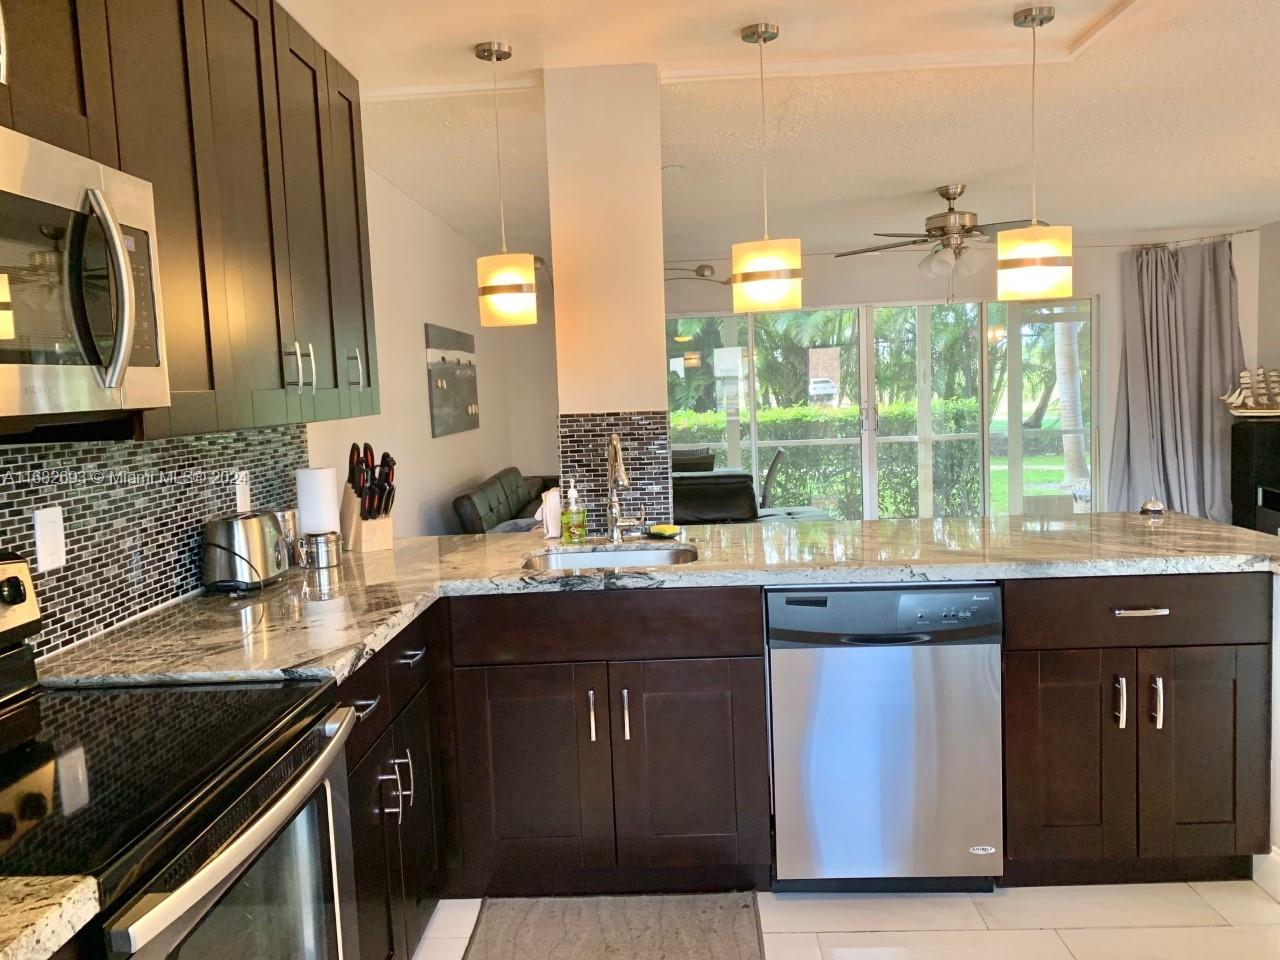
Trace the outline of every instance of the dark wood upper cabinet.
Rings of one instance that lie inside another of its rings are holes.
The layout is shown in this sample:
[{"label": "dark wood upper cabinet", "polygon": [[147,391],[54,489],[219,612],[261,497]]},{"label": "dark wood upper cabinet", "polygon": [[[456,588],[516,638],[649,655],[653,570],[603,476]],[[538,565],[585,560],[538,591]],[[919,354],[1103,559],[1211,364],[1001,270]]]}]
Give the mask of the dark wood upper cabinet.
[{"label": "dark wood upper cabinet", "polygon": [[289,271],[293,310],[292,334],[303,354],[305,387],[300,397],[305,421],[335,419],[342,415],[342,395],[337,360],[338,337],[335,330],[330,253],[331,217],[326,205],[326,171],[332,170],[328,80],[325,53],[284,9],[273,4],[276,71],[284,178],[284,194],[289,250]]},{"label": "dark wood upper cabinet", "polygon": [[325,177],[332,287],[332,301],[339,381],[344,397],[343,416],[358,416],[379,413],[379,401],[373,309],[359,86],[357,79],[330,55],[326,55],[331,148]]},{"label": "dark wood upper cabinet", "polygon": [[[1003,701],[1006,768],[1006,844],[1008,860],[1071,860],[1134,857],[1137,853],[1136,678],[1135,652],[1130,649],[1010,652],[1004,655]],[[1128,702],[1123,727],[1119,715],[1122,699]]]},{"label": "dark wood upper cabinet", "polygon": [[0,0],[0,12],[3,16],[8,66],[7,84],[0,85],[0,123],[38,139],[113,166],[117,165],[116,115],[112,84],[106,0]]},{"label": "dark wood upper cabinet", "polygon": [[293,308],[289,277],[289,249],[286,229],[284,169],[281,152],[270,0],[182,0],[190,46],[194,43],[193,84],[207,76],[203,92],[196,86],[192,98],[198,120],[207,101],[209,124],[195,124],[196,158],[202,204],[202,224],[220,237],[228,336],[233,367],[232,404],[225,427],[301,422],[301,394],[297,375],[303,360],[294,353]]},{"label": "dark wood upper cabinet", "polygon": [[533,869],[557,873],[580,868],[612,866],[615,861],[607,665],[599,662],[457,669],[453,675],[460,786],[460,824],[464,845],[464,876],[457,878],[462,887],[484,891],[491,876]]},{"label": "dark wood upper cabinet", "polygon": [[623,867],[686,867],[770,862],[764,673],[762,658],[610,662],[609,679],[618,862]]},{"label": "dark wood upper cabinet", "polygon": [[1270,665],[1266,646],[1145,649],[1137,652],[1138,693],[1136,709],[1140,808],[1140,854],[1145,857],[1180,857],[1254,854],[1267,852],[1269,805],[1269,717]]},{"label": "dark wood upper cabinet", "polygon": [[148,437],[214,432],[221,428],[250,425],[248,418],[237,424],[230,385],[234,381],[227,327],[227,311],[220,222],[215,181],[201,184],[196,155],[197,130],[206,143],[212,136],[205,51],[193,43],[200,33],[185,30],[181,0],[107,0],[120,170],[152,182],[156,216],[157,242],[163,253],[160,262],[160,288],[164,305],[171,406],[145,412],[142,432]]}]

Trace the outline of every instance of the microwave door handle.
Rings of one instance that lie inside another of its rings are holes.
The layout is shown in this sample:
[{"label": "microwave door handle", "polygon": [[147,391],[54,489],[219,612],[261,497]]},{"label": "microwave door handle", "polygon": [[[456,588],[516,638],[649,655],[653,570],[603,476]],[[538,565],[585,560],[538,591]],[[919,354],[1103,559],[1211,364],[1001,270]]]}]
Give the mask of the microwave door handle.
[{"label": "microwave door handle", "polygon": [[113,353],[104,370],[104,386],[112,390],[122,385],[131,355],[136,322],[136,302],[132,270],[122,231],[103,192],[95,188],[88,188],[87,193],[90,206],[103,226],[117,289],[118,319]]},{"label": "microwave door handle", "polygon": [[111,950],[131,955],[137,953],[181,922],[184,917],[203,903],[220,897],[254,862],[257,857],[310,801],[314,793],[324,784],[334,765],[342,758],[347,740],[356,721],[355,710],[349,707],[339,707],[329,715],[324,732],[330,738],[310,765],[267,810],[240,833],[189,879],[158,901],[142,896],[134,906],[107,922],[106,931]]},{"label": "microwave door handle", "polygon": [[84,215],[74,211],[69,217],[64,239],[60,280],[63,308],[70,323],[76,346],[85,363],[94,368],[99,387],[105,387],[105,378],[100,355],[93,335],[84,294],[84,249],[87,233]]}]

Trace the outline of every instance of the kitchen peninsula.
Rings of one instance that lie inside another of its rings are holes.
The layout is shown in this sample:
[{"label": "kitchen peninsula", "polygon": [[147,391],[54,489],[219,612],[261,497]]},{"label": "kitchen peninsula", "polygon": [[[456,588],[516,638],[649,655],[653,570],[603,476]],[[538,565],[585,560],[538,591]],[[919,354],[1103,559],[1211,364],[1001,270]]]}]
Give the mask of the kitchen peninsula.
[{"label": "kitchen peninsula", "polygon": [[[41,682],[50,687],[336,679],[339,699],[362,715],[347,744],[362,942],[378,953],[398,935],[378,903],[397,903],[423,927],[437,897],[770,888],[772,852],[761,588],[994,582],[1003,589],[1004,884],[1241,877],[1270,846],[1270,686],[1272,574],[1280,573],[1280,539],[1188,517],[1102,514],[1065,519],[910,520],[689,527],[681,542],[699,551],[694,562],[643,568],[592,569],[591,552],[654,549],[652,542],[589,545],[579,570],[530,570],[531,558],[567,549],[530,534],[409,538],[384,553],[345,556],[337,571],[296,571],[256,595],[190,597],[40,661]],[[1171,678],[1168,729],[1179,738],[1177,752],[1144,744],[1147,703],[1138,674],[1151,668]],[[416,772],[408,817],[388,817],[383,782],[412,755]],[[1127,726],[1114,721],[1113,677],[1127,676],[1134,703]],[[1119,619],[1120,608],[1169,611],[1167,616]],[[399,863],[381,857],[403,847],[419,853]]]}]

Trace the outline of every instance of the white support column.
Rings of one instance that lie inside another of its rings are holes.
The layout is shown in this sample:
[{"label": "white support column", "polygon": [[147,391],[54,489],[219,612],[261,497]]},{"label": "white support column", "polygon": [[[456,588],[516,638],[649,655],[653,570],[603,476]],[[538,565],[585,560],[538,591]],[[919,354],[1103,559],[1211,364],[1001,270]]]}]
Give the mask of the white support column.
[{"label": "white support column", "polygon": [[918,517],[931,518],[933,514],[933,433],[931,401],[932,396],[931,327],[932,306],[919,304],[916,309],[917,420],[918,472]]},{"label": "white support column", "polygon": [[1007,388],[1008,476],[1009,512],[1011,516],[1021,515],[1023,511],[1023,476],[1022,411],[1023,407],[1022,348],[1022,308],[1019,302],[1010,302],[1007,311],[1007,350],[1008,384]]}]

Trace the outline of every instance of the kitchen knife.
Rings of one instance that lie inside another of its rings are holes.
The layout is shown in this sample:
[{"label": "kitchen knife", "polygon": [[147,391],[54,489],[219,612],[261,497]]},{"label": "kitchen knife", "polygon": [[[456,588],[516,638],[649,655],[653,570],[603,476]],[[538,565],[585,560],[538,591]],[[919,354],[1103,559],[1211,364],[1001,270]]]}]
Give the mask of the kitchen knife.
[{"label": "kitchen knife", "polygon": [[395,485],[391,484],[387,486],[382,505],[382,516],[389,516],[394,503],[396,490]]},{"label": "kitchen knife", "polygon": [[363,474],[364,470],[360,447],[358,443],[353,442],[350,446],[348,475],[347,482],[358,498],[363,493]]}]

